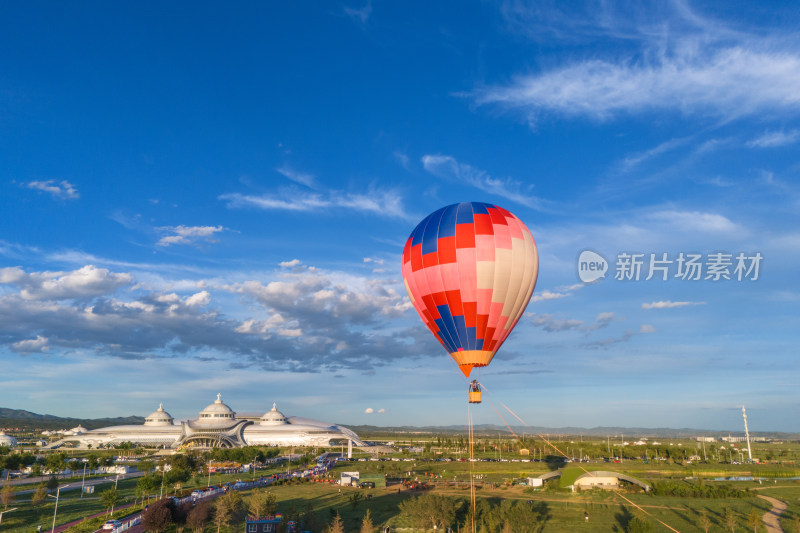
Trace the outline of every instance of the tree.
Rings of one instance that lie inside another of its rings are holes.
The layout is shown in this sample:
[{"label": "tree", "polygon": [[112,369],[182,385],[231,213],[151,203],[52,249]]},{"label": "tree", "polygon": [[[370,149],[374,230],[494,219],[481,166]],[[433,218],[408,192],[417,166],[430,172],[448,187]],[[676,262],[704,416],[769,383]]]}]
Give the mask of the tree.
[{"label": "tree", "polygon": [[210,521],[211,511],[211,506],[209,502],[201,502],[187,513],[186,525],[195,533],[202,533],[207,525]]},{"label": "tree", "polygon": [[52,476],[47,482],[46,486],[50,491],[54,491],[58,488],[59,484],[58,479],[54,476]]},{"label": "tree", "polygon": [[159,476],[153,473],[149,473],[137,480],[136,489],[137,497],[141,497],[144,502],[144,496],[148,496],[154,492],[160,485],[161,480]]},{"label": "tree", "polygon": [[111,488],[100,493],[100,499],[103,504],[110,512],[113,517],[113,509],[120,500],[120,494],[117,489]]},{"label": "tree", "polygon": [[182,533],[187,526],[187,520],[189,512],[193,509],[192,502],[186,501],[174,509],[172,518],[175,525],[175,529],[176,533]]},{"label": "tree", "polygon": [[313,531],[319,531],[320,528],[318,522],[317,518],[309,501],[308,503],[307,501],[304,513],[300,518],[300,522],[302,526],[302,530]]},{"label": "tree", "polygon": [[628,524],[626,528],[626,533],[648,533],[653,531],[653,525],[642,516],[635,516]]},{"label": "tree", "polygon": [[761,517],[759,513],[756,509],[753,509],[748,516],[748,526],[753,528],[754,533],[757,533],[757,530],[762,521]]},{"label": "tree", "polygon": [[42,506],[47,498],[47,490],[43,484],[39,484],[33,495],[32,494],[31,504],[37,514],[38,514]]},{"label": "tree", "polygon": [[5,509],[7,509],[9,505],[13,503],[15,496],[15,489],[10,485],[5,485],[1,491],[0,489],[0,500],[4,506]]},{"label": "tree", "polygon": [[700,513],[699,522],[705,533],[709,533],[708,532],[712,524],[707,511],[704,507]]},{"label": "tree", "polygon": [[360,533],[374,533],[374,527],[370,511],[371,510],[367,509],[362,521]]},{"label": "tree", "polygon": [[331,523],[327,529],[327,533],[344,533],[344,527],[343,522],[338,512],[334,517]]},{"label": "tree", "polygon": [[145,530],[154,533],[162,533],[173,521],[174,503],[172,499],[162,499],[150,505],[147,510],[142,513],[142,524]]},{"label": "tree", "polygon": [[726,527],[730,529],[732,533],[734,533],[737,521],[736,515],[729,506],[725,506],[723,510],[723,520]]},{"label": "tree", "polygon": [[433,528],[442,529],[451,526],[455,518],[456,513],[463,502],[443,496],[434,494],[426,494],[401,502],[399,507],[402,514],[419,529],[429,529]]},{"label": "tree", "polygon": [[55,453],[48,456],[45,461],[45,465],[47,469],[52,474],[59,475],[66,467],[66,461],[64,453]]},{"label": "tree", "polygon": [[244,518],[247,511],[239,491],[229,491],[217,499],[215,506],[214,517],[214,523],[217,527],[217,533],[223,525],[227,527],[233,525],[240,523]]},{"label": "tree", "polygon": [[358,505],[363,498],[363,494],[359,492],[354,492],[348,499],[352,509],[355,510]]},{"label": "tree", "polygon": [[251,516],[273,516],[277,511],[277,501],[275,496],[271,492],[254,493],[249,499],[247,503],[249,512]]}]

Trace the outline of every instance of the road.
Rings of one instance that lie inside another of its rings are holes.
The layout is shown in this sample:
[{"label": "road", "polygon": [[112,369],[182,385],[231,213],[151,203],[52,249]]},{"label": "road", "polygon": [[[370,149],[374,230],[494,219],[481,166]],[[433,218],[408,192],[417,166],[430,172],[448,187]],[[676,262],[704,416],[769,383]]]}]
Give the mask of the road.
[{"label": "road", "polygon": [[768,533],[784,533],[779,522],[780,515],[786,510],[787,504],[780,500],[768,496],[758,495],[758,498],[764,499],[772,505],[772,509],[763,515],[762,520],[766,527]]},{"label": "road", "polygon": [[[117,480],[117,475],[111,475],[101,478],[93,478],[85,480],[85,486],[91,486],[113,482]],[[32,484],[37,482],[37,479],[44,484],[51,478],[47,477],[40,478],[23,478],[18,480],[11,480],[5,483],[12,485]],[[72,480],[65,484],[60,481],[61,491],[80,489],[81,485],[81,481]],[[119,475],[118,479],[120,480],[136,478],[144,475],[144,472],[133,472]],[[16,494],[26,494],[35,492],[36,489],[28,489],[16,492]]]}]

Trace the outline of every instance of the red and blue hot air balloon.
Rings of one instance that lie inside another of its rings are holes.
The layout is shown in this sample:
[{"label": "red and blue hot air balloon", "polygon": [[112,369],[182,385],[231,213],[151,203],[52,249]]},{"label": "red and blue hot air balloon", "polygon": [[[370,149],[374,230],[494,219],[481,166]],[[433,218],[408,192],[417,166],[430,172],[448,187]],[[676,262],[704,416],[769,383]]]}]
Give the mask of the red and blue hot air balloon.
[{"label": "red and blue hot air balloon", "polygon": [[476,202],[464,202],[439,209],[420,222],[407,240],[403,253],[402,275],[410,299],[423,321],[468,377],[473,367],[482,367],[488,365],[523,313],[533,293],[538,273],[538,258],[536,245],[530,231],[522,221],[506,209],[492,204]]}]

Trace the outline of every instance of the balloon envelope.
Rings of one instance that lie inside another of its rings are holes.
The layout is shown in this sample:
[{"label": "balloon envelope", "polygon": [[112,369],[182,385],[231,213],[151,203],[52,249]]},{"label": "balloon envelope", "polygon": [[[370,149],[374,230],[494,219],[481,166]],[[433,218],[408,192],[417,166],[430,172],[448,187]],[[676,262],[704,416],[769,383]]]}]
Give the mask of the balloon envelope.
[{"label": "balloon envelope", "polygon": [[538,273],[538,256],[535,242],[530,231],[521,220],[503,208],[488,203],[466,202],[445,207],[429,215],[414,229],[406,243],[403,253],[402,276],[410,299],[423,321],[468,377],[473,367],[487,366],[521,316],[533,293]]}]

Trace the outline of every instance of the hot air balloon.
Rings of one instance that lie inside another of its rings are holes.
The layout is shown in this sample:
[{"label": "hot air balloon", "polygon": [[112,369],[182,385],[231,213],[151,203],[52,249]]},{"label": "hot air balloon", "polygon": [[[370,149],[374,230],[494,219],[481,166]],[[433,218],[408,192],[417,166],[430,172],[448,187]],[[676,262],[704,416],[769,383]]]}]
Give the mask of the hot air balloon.
[{"label": "hot air balloon", "polygon": [[[402,275],[409,298],[423,321],[468,378],[473,368],[487,366],[520,318],[532,295],[538,275],[538,256],[535,242],[530,231],[522,221],[506,209],[488,203],[464,202],[439,209],[420,222],[407,240],[403,253]],[[480,388],[474,381],[469,396],[472,403],[480,403]]]}]

